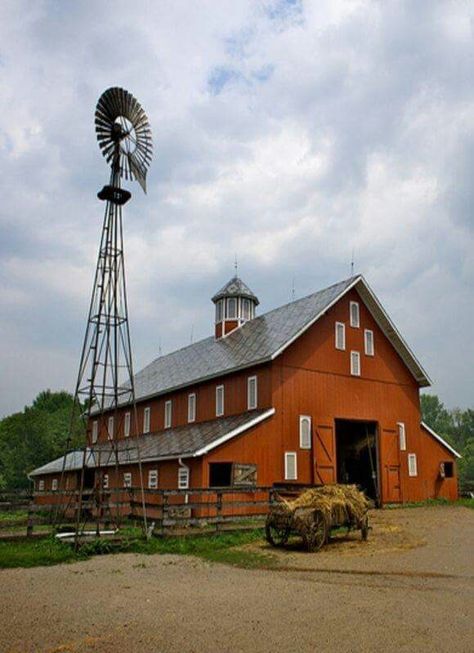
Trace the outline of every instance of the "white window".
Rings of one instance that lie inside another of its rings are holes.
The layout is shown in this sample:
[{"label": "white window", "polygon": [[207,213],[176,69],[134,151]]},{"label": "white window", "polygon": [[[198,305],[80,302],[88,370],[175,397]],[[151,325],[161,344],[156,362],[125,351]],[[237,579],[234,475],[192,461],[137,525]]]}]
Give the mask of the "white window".
[{"label": "white window", "polygon": [[374,356],[374,335],[372,330],[365,329],[364,332],[365,354],[369,356]]},{"label": "white window", "polygon": [[300,415],[299,420],[299,428],[300,444],[300,448],[305,449],[311,449],[311,416]]},{"label": "white window", "polygon": [[192,393],[188,395],[188,422],[190,423],[195,421],[196,417],[196,393]]},{"label": "white window", "polygon": [[228,298],[227,301],[227,316],[226,314],[227,319],[236,319],[237,317],[237,302],[236,298]]},{"label": "white window", "polygon": [[114,418],[112,415],[108,420],[108,439],[112,440],[114,435]]},{"label": "white window", "polygon": [[164,428],[170,428],[172,423],[172,401],[168,399],[165,403],[164,412]]},{"label": "white window", "polygon": [[221,385],[216,387],[216,416],[220,416],[224,415],[224,387],[225,386]]},{"label": "white window", "polygon": [[223,319],[223,300],[219,300],[216,305],[216,322],[221,322]]},{"label": "white window", "polygon": [[417,458],[416,454],[412,453],[411,453],[409,454],[408,455],[408,473],[410,477],[416,477],[417,475]]},{"label": "white window", "polygon": [[104,474],[103,476],[102,483],[103,489],[108,489],[109,487],[109,476],[108,474]]},{"label": "white window", "polygon": [[359,303],[357,302],[351,301],[350,304],[350,326],[358,328],[360,326]]},{"label": "white window", "polygon": [[132,474],[128,472],[123,474],[123,487],[128,488],[132,487]]},{"label": "white window", "polygon": [[44,480],[39,480],[38,485],[38,490],[40,491],[44,491],[45,484]]},{"label": "white window", "polygon": [[241,315],[243,319],[247,320],[250,319],[250,301],[251,300],[243,298],[245,299],[242,299],[242,311]]},{"label": "white window", "polygon": [[398,424],[397,422],[399,441],[399,447],[401,451],[405,451],[406,449],[406,433],[405,424],[400,422]]},{"label": "white window", "polygon": [[179,467],[178,472],[178,488],[181,489],[188,489],[189,487],[189,469],[186,467]]},{"label": "white window", "polygon": [[351,351],[351,375],[360,376],[361,372],[360,367],[360,353],[355,351]]},{"label": "white window", "polygon": [[92,424],[92,442],[93,444],[97,443],[98,437],[98,421],[96,420],[94,420]]},{"label": "white window", "polygon": [[143,427],[143,432],[145,433],[149,433],[150,431],[150,421],[151,411],[150,407],[146,407],[144,410]]},{"label": "white window", "polygon": [[124,418],[124,436],[129,438],[130,434],[130,430],[131,416],[130,412],[126,412]]},{"label": "white window", "polygon": [[51,485],[52,491],[57,491],[58,489],[58,479],[54,478],[53,480],[52,478],[52,487]]},{"label": "white window", "polygon": [[341,350],[345,350],[345,324],[340,322],[335,322],[335,348]]},{"label": "white window", "polygon": [[257,391],[258,393],[257,384],[257,376],[251,376],[253,377],[248,377],[247,382],[247,407],[249,410],[257,408],[258,400]]},{"label": "white window", "polygon": [[297,456],[296,452],[285,452],[285,480],[297,480]]},{"label": "white window", "polygon": [[156,489],[158,486],[158,470],[154,469],[153,470],[149,470],[148,475],[148,488],[151,489]]}]

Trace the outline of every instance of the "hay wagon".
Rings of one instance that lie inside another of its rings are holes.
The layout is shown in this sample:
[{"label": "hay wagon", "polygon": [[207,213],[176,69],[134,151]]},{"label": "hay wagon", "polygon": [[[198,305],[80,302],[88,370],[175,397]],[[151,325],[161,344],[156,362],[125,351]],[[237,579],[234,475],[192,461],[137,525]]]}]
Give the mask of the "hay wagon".
[{"label": "hay wagon", "polygon": [[369,501],[362,492],[353,485],[329,485],[307,490],[291,502],[279,497],[278,502],[272,507],[266,521],[265,530],[267,541],[273,546],[284,546],[292,533],[302,537],[304,545],[309,552],[318,551],[329,539],[332,529],[341,528],[346,528],[348,533],[352,530],[360,530],[362,540],[367,540],[369,527],[368,516]]}]

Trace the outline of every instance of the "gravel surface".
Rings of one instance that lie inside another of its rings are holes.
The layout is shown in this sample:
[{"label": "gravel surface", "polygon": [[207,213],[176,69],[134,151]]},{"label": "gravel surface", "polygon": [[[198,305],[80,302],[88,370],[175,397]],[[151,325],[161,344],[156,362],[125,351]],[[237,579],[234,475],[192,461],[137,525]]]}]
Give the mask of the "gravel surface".
[{"label": "gravel surface", "polygon": [[[409,651],[451,651],[471,653],[474,649],[474,511],[459,506],[375,511],[372,516],[373,529],[366,544],[357,538],[335,542],[319,553],[308,554],[294,548],[278,552],[279,570],[245,570],[204,562],[191,557],[124,554],[100,557],[83,562],[52,567],[0,571],[0,652],[73,653],[91,652],[210,653],[308,652]],[[269,551],[264,542],[251,547]]]}]

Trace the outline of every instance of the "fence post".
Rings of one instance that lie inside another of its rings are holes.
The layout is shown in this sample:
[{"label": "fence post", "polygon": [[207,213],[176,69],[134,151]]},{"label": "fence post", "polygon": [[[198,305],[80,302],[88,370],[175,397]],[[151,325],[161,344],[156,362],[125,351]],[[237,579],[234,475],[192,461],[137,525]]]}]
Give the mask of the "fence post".
[{"label": "fence post", "polygon": [[33,511],[31,507],[29,507],[28,512],[27,524],[26,535],[27,537],[31,537],[33,534]]},{"label": "fence post", "polygon": [[161,529],[161,534],[164,535],[165,533],[165,520],[167,519],[168,515],[168,495],[164,493],[163,498],[162,512]]},{"label": "fence post", "polygon": [[216,532],[219,532],[221,529],[222,507],[222,493],[221,491],[217,491],[216,513]]}]

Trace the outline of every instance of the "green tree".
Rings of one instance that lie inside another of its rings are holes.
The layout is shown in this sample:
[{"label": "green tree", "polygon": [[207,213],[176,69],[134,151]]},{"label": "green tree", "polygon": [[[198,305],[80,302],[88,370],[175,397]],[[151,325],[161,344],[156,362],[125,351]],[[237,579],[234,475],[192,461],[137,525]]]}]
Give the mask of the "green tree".
[{"label": "green tree", "polygon": [[[0,488],[23,488],[29,485],[27,474],[37,467],[64,454],[67,438],[70,431],[73,405],[73,398],[68,392],[52,392],[48,389],[38,395],[31,406],[0,421]],[[84,446],[84,428],[79,414],[83,408],[77,407],[72,424],[72,447]]]}]

